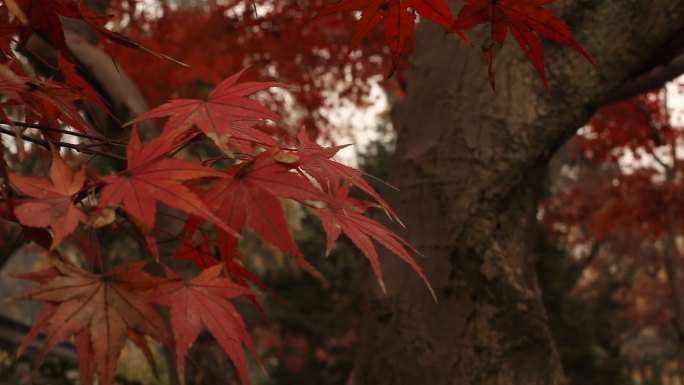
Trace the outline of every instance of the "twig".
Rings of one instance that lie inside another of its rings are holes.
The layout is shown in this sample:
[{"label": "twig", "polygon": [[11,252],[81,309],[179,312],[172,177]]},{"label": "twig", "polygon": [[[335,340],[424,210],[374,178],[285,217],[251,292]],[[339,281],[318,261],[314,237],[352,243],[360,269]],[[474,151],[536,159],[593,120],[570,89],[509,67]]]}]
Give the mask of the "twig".
[{"label": "twig", "polygon": [[[69,148],[81,153],[93,155],[99,155],[111,158],[126,161],[125,157],[114,154],[101,151],[79,144],[67,143],[52,139],[43,140],[23,133],[20,137],[25,140],[41,146],[49,150],[51,144],[61,147]],[[0,134],[5,134],[14,137],[16,136],[16,132],[8,129],[0,128]]]},{"label": "twig", "polygon": [[43,131],[51,131],[83,138],[104,142],[109,145],[121,147],[125,147],[126,143],[119,141],[113,141],[103,136],[92,135],[64,129],[54,128],[38,124],[15,121],[0,121],[0,124],[10,125],[29,128],[34,128]]}]

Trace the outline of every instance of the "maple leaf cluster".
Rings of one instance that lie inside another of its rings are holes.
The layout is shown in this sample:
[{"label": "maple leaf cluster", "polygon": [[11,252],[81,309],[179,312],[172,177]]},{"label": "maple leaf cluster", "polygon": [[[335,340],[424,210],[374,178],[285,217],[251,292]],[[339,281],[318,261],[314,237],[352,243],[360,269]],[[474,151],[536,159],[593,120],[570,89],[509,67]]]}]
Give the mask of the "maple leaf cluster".
[{"label": "maple leaf cluster", "polygon": [[[278,117],[247,96],[276,84],[238,81],[239,73],[219,84],[206,100],[173,100],[141,116],[131,123],[150,118],[169,117],[160,136],[142,144],[134,128],[126,148],[127,168],[116,174],[98,176],[86,182],[84,167],[74,172],[53,146],[49,179],[9,173],[9,181],[17,195],[8,199],[15,206],[12,218],[24,226],[50,229],[50,247],[56,267],[38,275],[41,285],[25,297],[45,301],[42,315],[25,343],[41,330],[48,334],[44,350],[73,335],[79,352],[84,383],[91,383],[94,369],[103,384],[110,384],[113,378],[115,360],[127,337],[142,344],[138,335],[147,335],[176,347],[179,371],[183,369],[184,356],[203,323],[220,343],[235,364],[243,380],[247,380],[243,344],[252,345],[239,316],[226,299],[242,295],[253,296],[245,282],[255,280],[241,266],[237,247],[241,232],[247,225],[259,236],[295,259],[306,270],[318,274],[297,247],[288,226],[280,199],[292,199],[312,208],[312,212],[321,218],[328,237],[328,250],[343,231],[370,260],[381,281],[377,252],[373,241],[383,245],[408,263],[425,279],[419,267],[407,252],[408,244],[378,222],[362,214],[372,206],[392,212],[383,199],[364,181],[361,173],[332,159],[340,147],[324,148],[311,141],[303,130],[298,137],[278,140],[255,127],[255,122]],[[185,249],[203,249],[206,253],[189,255],[205,271],[186,285],[169,272],[167,280],[146,274],[138,262],[116,266],[102,274],[94,274],[68,264],[59,256],[58,247],[81,224],[92,227],[121,226],[124,219],[135,226],[152,255],[160,257],[154,232],[158,202],[187,213],[188,218],[177,257],[186,259]],[[223,169],[170,156],[188,144],[206,139],[224,153],[210,162],[226,161],[232,164]],[[171,306],[173,339],[169,337],[152,305],[154,301]],[[349,187],[354,184],[378,200],[374,202],[348,197]],[[214,225],[217,241],[212,245],[200,226],[204,221]],[[181,319],[177,312],[188,315],[190,310],[195,314],[212,314],[210,318]],[[97,224],[112,213],[111,223]],[[193,241],[195,233],[203,233],[197,244]],[[97,203],[87,202],[98,195]]]},{"label": "maple leaf cluster", "polygon": [[[132,57],[147,54],[176,68],[186,68],[181,62],[170,58],[152,36],[161,30],[170,41],[187,39],[192,28],[170,28],[193,17],[197,25],[224,26],[223,32],[244,49],[250,38],[281,48],[251,56],[264,72],[301,73],[295,82],[303,87],[297,98],[318,107],[325,105],[320,90],[340,80],[363,72],[362,80],[380,72],[374,69],[365,73],[354,65],[327,74],[333,54],[341,63],[349,52],[361,50],[361,43],[381,21],[393,62],[408,50],[418,14],[447,28],[467,40],[461,31],[482,24],[492,24],[493,40],[501,44],[509,30],[519,42],[525,41],[527,54],[544,77],[538,33],[582,51],[565,25],[542,7],[550,1],[489,2],[469,0],[454,19],[445,0],[344,0],[334,5],[315,2],[308,12],[292,5],[297,2],[253,2],[269,9],[262,19],[241,1],[214,4],[193,13],[186,8],[161,5],[162,17],[147,17],[130,5],[113,9],[118,18],[146,22],[128,25],[134,39],[108,29],[109,19],[76,0],[3,0],[0,7],[0,133],[13,141],[2,142],[3,156],[0,168],[2,227],[20,226],[22,241],[35,243],[50,258],[52,268],[19,276],[38,284],[21,298],[44,301],[40,313],[18,351],[23,352],[39,333],[45,333],[40,359],[54,346],[73,337],[80,363],[82,383],[109,385],[114,381],[117,357],[128,339],[142,349],[154,367],[148,336],[175,350],[179,377],[184,378],[185,356],[202,328],[207,328],[233,362],[243,383],[248,381],[245,347],[256,356],[246,325],[230,300],[243,296],[256,303],[256,287],[264,286],[244,268],[238,245],[245,228],[295,260],[305,270],[324,280],[295,244],[281,201],[296,201],[321,221],[329,252],[343,232],[364,255],[384,288],[377,244],[404,261],[430,286],[411,254],[416,252],[406,241],[367,213],[374,208],[400,223],[395,213],[358,171],[333,159],[342,146],[323,147],[311,140],[305,130],[284,130],[283,105],[275,112],[254,95],[284,86],[279,82],[238,81],[244,73],[244,56],[235,55],[233,74],[207,66],[203,55],[172,55],[190,63],[189,76],[177,78],[167,71],[137,72],[140,84],[165,89],[151,99],[163,104],[122,125],[108,101],[90,81],[69,46],[63,26],[66,20],[90,29],[99,46],[128,66]],[[98,251],[103,239],[97,234],[123,234],[145,260],[131,261],[129,256],[106,259]],[[56,76],[42,77],[27,55],[30,39],[44,39],[55,51],[55,60],[32,58],[53,70]],[[177,212],[183,228],[171,234],[178,247],[172,253],[161,250],[163,227],[160,210]],[[178,91],[198,79],[215,88],[205,97],[179,98]],[[113,139],[105,135],[93,109],[103,110],[127,139]],[[186,280],[170,266],[173,259],[193,260],[201,273]],[[356,22],[351,14],[339,16],[338,11],[362,10],[355,35],[344,50],[348,22]],[[51,160],[45,177],[26,165],[30,159]],[[165,120],[159,132],[143,131],[141,126],[153,119]],[[193,44],[176,44],[182,51],[207,51],[194,36]],[[369,87],[353,79],[342,93],[356,93]],[[212,155],[198,160],[186,155],[199,146]],[[317,10],[317,27],[300,28]],[[302,61],[316,58],[312,71],[301,71]],[[146,268],[154,263],[166,273],[154,275]],[[273,43],[285,38],[308,48]],[[170,309],[168,323],[158,312],[164,305]],[[96,247],[84,247],[84,238],[95,239]],[[349,195],[353,186],[366,198]],[[266,64],[278,53],[278,66]],[[167,85],[155,84],[161,75]]]},{"label": "maple leaf cluster", "polygon": [[350,49],[357,47],[362,39],[376,26],[382,22],[387,42],[391,50],[395,63],[409,50],[418,15],[447,28],[469,44],[471,42],[462,32],[484,24],[491,28],[490,41],[482,45],[488,65],[490,81],[494,88],[493,55],[495,44],[502,45],[509,32],[521,47],[541,77],[548,93],[550,90],[544,67],[544,53],[540,35],[570,47],[583,55],[593,64],[593,59],[575,40],[571,30],[563,21],[545,7],[554,0],[465,0],[456,17],[452,17],[447,0],[343,0],[336,4],[321,9],[322,14],[341,11],[362,11]]},{"label": "maple leaf cluster", "polygon": [[[662,215],[662,208],[667,207],[677,214],[683,205],[678,195],[681,181],[675,177],[681,167],[676,148],[682,134],[680,129],[674,126],[666,104],[666,90],[662,88],[607,105],[598,110],[565,152],[569,162],[586,175],[573,177],[551,197],[543,202],[546,223],[549,227],[549,231],[557,236],[566,237],[573,233],[576,241],[603,241],[618,233],[637,232],[640,238],[651,241],[659,239],[667,232],[667,216]],[[576,225],[581,231],[571,230]]]},{"label": "maple leaf cluster", "polygon": [[[102,97],[81,76],[63,37],[61,17],[85,21],[104,43],[111,41],[131,47],[148,49],[103,27],[104,19],[76,1],[11,2],[12,7],[3,7],[5,27],[12,32],[4,35],[1,91],[8,111],[1,116],[5,133],[49,149],[52,160],[48,176],[22,175],[4,165],[3,192],[4,218],[22,225],[24,238],[43,247],[55,267],[21,276],[39,284],[22,298],[44,301],[41,312],[19,349],[20,354],[39,333],[46,333],[39,362],[49,349],[73,336],[78,353],[83,383],[113,384],[117,358],[127,339],[140,346],[154,365],[146,337],[151,337],[175,349],[179,376],[183,377],[185,354],[204,326],[216,339],[233,362],[244,384],[248,382],[245,345],[257,356],[246,327],[230,300],[242,296],[255,298],[247,282],[260,283],[243,268],[237,246],[243,229],[248,226],[259,236],[293,258],[307,271],[318,275],[294,242],[280,200],[290,199],[301,203],[322,219],[330,248],[343,231],[370,261],[382,283],[375,243],[379,243],[411,265],[425,279],[420,269],[409,254],[410,246],[382,224],[363,214],[372,206],[397,217],[359,172],[332,159],[341,147],[322,147],[310,140],[304,130],[293,138],[281,131],[266,130],[264,124],[280,121],[279,116],[249,96],[282,84],[238,81],[242,71],[223,80],[205,99],[174,99],[129,122],[130,138],[125,142],[115,142],[103,137],[73,102],[92,99],[102,110],[109,111]],[[126,230],[146,248],[150,256],[162,263],[169,258],[193,259],[203,272],[186,283],[166,266],[166,277],[153,276],[144,270],[146,261],[124,263],[107,268],[111,263],[88,254],[93,267],[88,271],[69,261],[63,252],[73,240],[95,229]],[[56,47],[63,81],[33,77],[15,59],[10,40],[15,33],[21,45],[37,32],[44,36]],[[184,212],[187,217],[178,248],[173,255],[162,255],[158,248],[158,203]],[[58,149],[67,147],[85,153],[127,161],[124,170],[107,175],[76,157],[65,157]],[[188,146],[210,142],[219,155],[202,163],[173,156]],[[167,118],[159,136],[141,142],[136,125],[145,119]],[[366,192],[374,201],[348,197],[352,185]],[[170,327],[164,322],[155,305],[170,307]],[[38,149],[17,141],[24,157]],[[97,145],[125,148],[125,154],[115,152]],[[63,140],[65,135],[77,139],[77,145]],[[30,128],[38,131],[31,136],[19,128]]]}]

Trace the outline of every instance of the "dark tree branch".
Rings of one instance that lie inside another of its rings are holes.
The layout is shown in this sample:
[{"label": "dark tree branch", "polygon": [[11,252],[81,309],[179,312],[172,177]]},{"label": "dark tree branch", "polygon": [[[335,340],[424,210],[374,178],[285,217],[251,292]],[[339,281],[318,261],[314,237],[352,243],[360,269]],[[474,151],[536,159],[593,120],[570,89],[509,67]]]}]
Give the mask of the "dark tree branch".
[{"label": "dark tree branch", "polygon": [[11,126],[16,126],[37,129],[43,131],[48,131],[55,132],[63,134],[96,141],[103,142],[104,145],[108,145],[120,147],[125,147],[127,143],[120,141],[113,141],[103,136],[91,135],[69,130],[50,127],[38,124],[22,122],[18,121],[0,121],[0,124],[3,124]]},{"label": "dark tree branch", "polygon": [[608,103],[630,98],[653,89],[661,86],[667,82],[672,80],[684,73],[684,51],[667,63],[656,67],[651,70],[626,82],[613,93],[608,100]]}]

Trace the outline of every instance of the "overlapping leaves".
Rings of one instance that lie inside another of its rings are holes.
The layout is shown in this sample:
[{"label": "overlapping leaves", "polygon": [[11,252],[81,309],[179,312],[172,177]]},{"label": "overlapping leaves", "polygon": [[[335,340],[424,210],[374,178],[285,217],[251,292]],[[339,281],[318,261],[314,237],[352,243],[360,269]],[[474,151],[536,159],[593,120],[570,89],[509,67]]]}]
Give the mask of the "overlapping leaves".
[{"label": "overlapping leaves", "polygon": [[174,136],[162,136],[142,147],[137,135],[137,131],[133,131],[127,149],[128,169],[118,175],[101,177],[106,186],[101,190],[100,207],[114,207],[121,205],[128,214],[133,216],[146,234],[152,251],[156,254],[156,246],[151,234],[154,226],[157,201],[161,202],[212,222],[224,231],[235,234],[234,230],[228,226],[220,219],[187,187],[180,182],[192,179],[218,177],[222,175],[216,171],[205,167],[198,163],[162,156],[172,148]]},{"label": "overlapping leaves", "polygon": [[[307,260],[294,241],[282,205],[284,199],[294,200],[308,207],[323,220],[323,227],[328,235],[328,250],[343,231],[368,259],[382,284],[376,242],[406,262],[425,279],[419,267],[408,253],[412,249],[402,239],[378,222],[364,215],[367,208],[376,207],[396,218],[387,204],[367,182],[359,171],[336,162],[333,157],[341,147],[323,147],[310,140],[303,129],[297,137],[274,138],[255,127],[261,121],[278,119],[262,105],[246,96],[275,85],[271,83],[238,83],[239,72],[219,85],[206,101],[173,101],[139,118],[169,117],[160,136],[143,143],[134,127],[126,148],[127,167],[123,171],[86,182],[84,168],[75,174],[55,151],[50,180],[16,176],[10,180],[30,198],[15,210],[24,224],[51,228],[56,234],[54,246],[58,246],[79,220],[90,225],[100,221],[102,226],[129,221],[146,240],[147,248],[160,257],[193,259],[204,272],[187,283],[179,281],[169,269],[170,282],[143,272],[142,263],[120,265],[103,273],[91,273],[58,260],[54,269],[28,277],[38,281],[41,285],[25,297],[46,301],[43,312],[30,336],[42,330],[48,335],[45,350],[73,335],[80,356],[83,381],[90,384],[96,374],[101,384],[111,385],[116,359],[127,337],[148,352],[144,335],[165,341],[175,340],[178,368],[182,375],[185,354],[203,325],[214,336],[238,369],[243,382],[248,381],[243,346],[252,347],[245,327],[229,300],[242,295],[256,303],[255,295],[248,289],[249,284],[262,285],[240,263],[238,243],[242,230],[248,227],[261,238],[292,257],[306,270],[324,279]],[[173,207],[188,215],[178,249],[172,256],[159,255],[155,233],[158,202]],[[211,162],[200,162],[181,159],[173,155],[191,143],[208,142],[225,154]],[[156,292],[156,301],[171,307],[172,338],[168,338],[148,302],[151,289]],[[21,215],[31,204],[58,205],[60,215],[44,223]],[[88,211],[94,213],[89,220],[76,206],[87,197],[100,201]],[[376,201],[358,201],[347,196],[352,184]],[[68,226],[61,223],[63,213],[70,213]],[[119,214],[106,221],[100,220],[107,212]],[[205,222],[213,225],[207,233]],[[223,169],[210,165],[227,164]]]}]

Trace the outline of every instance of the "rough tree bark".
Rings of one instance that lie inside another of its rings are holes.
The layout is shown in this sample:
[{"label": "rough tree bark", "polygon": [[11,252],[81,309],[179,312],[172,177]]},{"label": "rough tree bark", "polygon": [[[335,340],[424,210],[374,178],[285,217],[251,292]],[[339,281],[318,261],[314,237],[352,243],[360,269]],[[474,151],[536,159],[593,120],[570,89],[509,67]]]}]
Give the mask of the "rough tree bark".
[{"label": "rough tree bark", "polygon": [[435,304],[420,281],[399,261],[388,257],[383,261],[388,282],[388,295],[376,295],[368,304],[355,379],[356,385],[391,385],[562,384],[562,369],[549,332],[533,267],[536,219],[536,200],[548,157],[603,103],[639,91],[635,84],[648,84],[643,78],[653,73],[654,68],[671,63],[684,45],[684,0],[597,0],[589,2],[561,1],[554,9],[570,24],[582,46],[596,58],[596,69],[570,49],[548,45],[546,55],[553,96],[548,98],[539,79],[513,40],[508,42],[496,59],[497,92],[491,92],[481,52],[444,35],[444,30],[424,22],[419,28],[406,97],[393,111],[398,140],[392,183],[401,189],[393,203],[406,224],[408,241],[426,255],[423,265],[440,299]]}]

